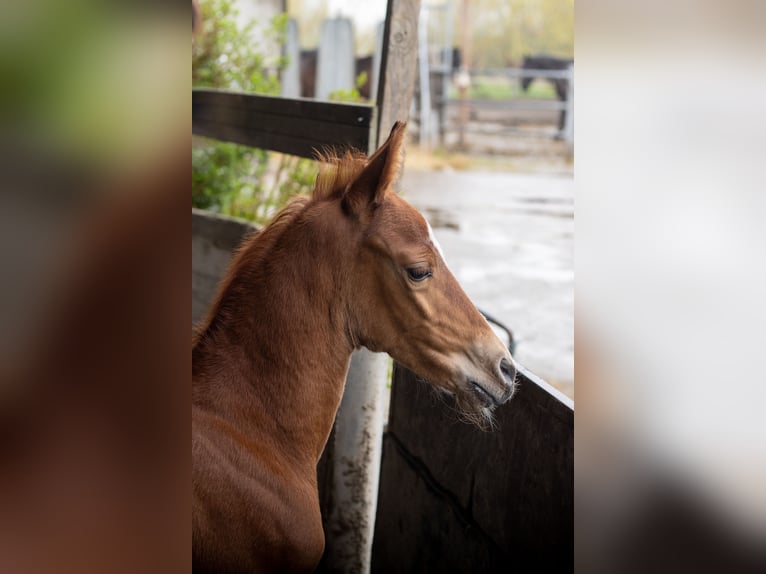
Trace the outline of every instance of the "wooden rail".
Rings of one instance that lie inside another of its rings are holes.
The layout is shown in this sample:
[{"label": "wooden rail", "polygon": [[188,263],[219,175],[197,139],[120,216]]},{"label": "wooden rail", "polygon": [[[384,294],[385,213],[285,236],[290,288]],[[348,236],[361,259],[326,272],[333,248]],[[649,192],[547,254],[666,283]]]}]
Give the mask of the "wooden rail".
[{"label": "wooden rail", "polygon": [[192,133],[218,140],[271,150],[313,159],[316,150],[321,150],[326,147],[351,147],[366,152],[370,149],[370,144],[375,141],[375,108],[369,105],[314,101],[300,98],[293,99],[208,89],[192,89]]}]

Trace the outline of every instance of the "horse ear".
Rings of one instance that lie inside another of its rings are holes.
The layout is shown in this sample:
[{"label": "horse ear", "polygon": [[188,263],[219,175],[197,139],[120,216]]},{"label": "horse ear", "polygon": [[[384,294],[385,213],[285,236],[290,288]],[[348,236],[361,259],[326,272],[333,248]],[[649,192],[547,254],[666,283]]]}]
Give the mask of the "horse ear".
[{"label": "horse ear", "polygon": [[374,208],[381,203],[400,174],[403,160],[403,149],[406,130],[406,122],[397,121],[394,125],[388,138],[373,155],[369,158],[365,167],[349,186],[348,190],[343,198],[343,205],[346,210],[353,213],[359,213],[361,209],[368,207]]}]

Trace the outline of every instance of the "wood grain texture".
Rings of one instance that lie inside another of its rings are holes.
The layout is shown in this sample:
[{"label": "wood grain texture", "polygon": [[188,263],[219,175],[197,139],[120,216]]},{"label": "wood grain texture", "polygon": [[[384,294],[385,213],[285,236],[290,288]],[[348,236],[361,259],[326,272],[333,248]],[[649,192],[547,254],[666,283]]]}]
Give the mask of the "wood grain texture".
[{"label": "wood grain texture", "polygon": [[314,151],[327,147],[344,148],[350,146],[365,152],[369,148],[373,129],[374,108],[367,105],[323,102],[301,99],[292,99],[205,89],[193,89],[192,94],[192,134],[309,158],[314,157]]},{"label": "wood grain texture", "polygon": [[418,41],[417,34],[421,0],[389,0],[384,36],[384,47],[381,63],[380,82],[378,90],[378,100],[379,104],[378,115],[377,146],[383,143],[396,120],[407,120],[413,98],[417,64]]},{"label": "wood grain texture", "polygon": [[449,401],[440,401],[426,384],[419,382],[413,374],[397,365],[394,377],[389,425],[385,438],[373,555],[373,572],[420,572],[419,565],[430,565],[430,571],[447,572],[479,571],[486,572],[549,572],[572,571],[573,559],[573,433],[574,415],[572,407],[537,384],[533,374],[522,374],[516,397],[496,411],[497,429],[486,433],[459,421]]}]

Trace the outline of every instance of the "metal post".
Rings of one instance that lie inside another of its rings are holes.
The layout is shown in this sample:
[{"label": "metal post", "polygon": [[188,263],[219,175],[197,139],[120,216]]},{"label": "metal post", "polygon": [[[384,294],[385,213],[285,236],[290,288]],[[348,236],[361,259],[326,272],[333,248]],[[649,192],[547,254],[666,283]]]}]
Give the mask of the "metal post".
[{"label": "metal post", "polygon": [[459,138],[458,145],[459,149],[463,150],[467,147],[465,139],[465,132],[469,119],[470,112],[468,100],[468,90],[470,86],[470,77],[469,72],[471,63],[472,49],[472,30],[471,21],[470,0],[462,0],[462,35],[461,48],[462,52],[461,69],[458,79],[459,96],[461,101],[459,120]]},{"label": "metal post", "polygon": [[327,19],[322,23],[318,56],[317,61],[317,75],[315,93],[315,99],[326,100],[333,91],[340,90],[351,90],[354,86],[354,51],[353,28],[351,20],[347,18],[339,17],[332,19]]},{"label": "metal post", "polygon": [[439,145],[444,146],[445,140],[447,105],[452,78],[453,58],[453,40],[454,6],[452,0],[448,0],[445,8],[445,35],[443,46],[445,51],[444,68],[440,77],[441,87],[441,93],[439,105],[439,141]]},{"label": "metal post", "polygon": [[431,106],[431,97],[430,76],[429,55],[427,29],[429,12],[427,5],[422,5],[420,15],[418,33],[419,84],[420,94],[419,119],[420,123],[419,130],[419,144],[426,148],[430,148],[431,134],[430,128],[432,111]]},{"label": "metal post", "polygon": [[[323,562],[324,572],[369,573],[377,502],[385,407],[385,398],[389,359],[387,355],[361,350],[353,354],[342,401],[336,418],[332,459],[328,462],[332,465],[331,508],[325,522],[326,552]],[[389,0],[377,90],[378,123],[377,142],[371,141],[369,152],[373,152],[377,144],[385,140],[395,120],[406,119],[412,101],[417,57],[417,37],[420,0]]]},{"label": "metal post", "polygon": [[296,19],[290,18],[287,25],[286,40],[284,48],[284,55],[288,58],[288,63],[282,73],[281,97],[294,98],[300,97],[300,52],[298,26]]},{"label": "metal post", "polygon": [[573,115],[574,107],[574,65],[573,63],[569,65],[568,72],[568,79],[566,107],[566,112],[564,132],[564,136],[567,146],[567,152],[570,158],[573,157],[574,137]]},{"label": "metal post", "polygon": [[375,49],[373,54],[372,71],[372,78],[370,78],[371,85],[370,94],[370,99],[376,102],[378,97],[378,89],[381,70],[381,66],[383,47],[384,32],[385,22],[380,22],[376,27],[376,40]]},{"label": "metal post", "polygon": [[332,507],[326,526],[326,564],[329,571],[340,573],[369,573],[377,502],[382,443],[384,393],[386,389],[389,359],[388,355],[362,349],[353,354],[342,401],[335,423],[333,462]]}]

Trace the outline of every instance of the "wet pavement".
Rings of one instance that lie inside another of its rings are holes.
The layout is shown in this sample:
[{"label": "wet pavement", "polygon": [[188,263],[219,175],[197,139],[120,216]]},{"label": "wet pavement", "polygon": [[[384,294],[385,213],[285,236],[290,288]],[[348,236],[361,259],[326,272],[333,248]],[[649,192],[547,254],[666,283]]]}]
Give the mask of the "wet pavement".
[{"label": "wet pavement", "polygon": [[573,397],[574,361],[574,180],[566,176],[526,175],[504,172],[450,171],[428,171],[405,169],[402,185],[404,197],[423,212],[433,227],[451,269],[467,293],[479,307],[511,328],[517,343],[515,356],[519,362],[569,395]]}]

